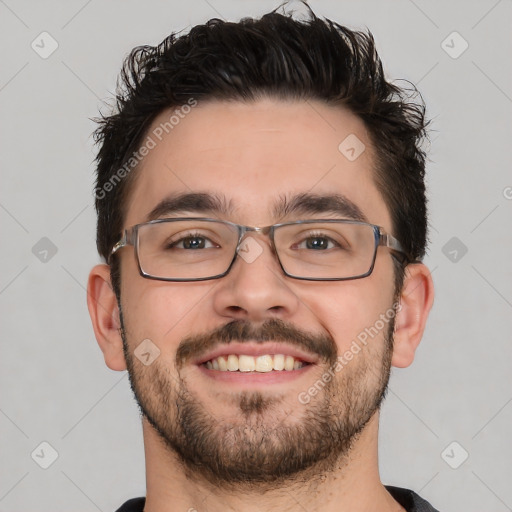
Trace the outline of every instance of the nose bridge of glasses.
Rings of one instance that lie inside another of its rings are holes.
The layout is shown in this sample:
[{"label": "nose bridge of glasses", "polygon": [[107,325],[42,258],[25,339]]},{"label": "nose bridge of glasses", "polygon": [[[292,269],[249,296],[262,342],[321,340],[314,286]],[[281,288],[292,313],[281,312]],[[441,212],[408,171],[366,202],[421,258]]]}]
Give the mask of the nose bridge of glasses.
[{"label": "nose bridge of glasses", "polygon": [[253,233],[261,235],[264,238],[269,237],[270,247],[273,253],[276,251],[272,235],[272,230],[273,226],[257,227],[239,225],[240,233],[239,238],[236,249],[237,251],[241,248],[243,243],[247,236],[249,236]]}]

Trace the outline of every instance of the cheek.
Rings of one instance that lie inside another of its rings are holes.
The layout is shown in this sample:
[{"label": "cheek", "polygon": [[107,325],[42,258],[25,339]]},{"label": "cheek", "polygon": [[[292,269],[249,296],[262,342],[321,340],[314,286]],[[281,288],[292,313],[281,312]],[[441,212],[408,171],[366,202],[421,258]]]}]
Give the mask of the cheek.
[{"label": "cheek", "polygon": [[204,307],[204,302],[208,296],[208,288],[212,286],[201,283],[180,283],[164,282],[142,278],[136,269],[128,266],[123,274],[121,300],[124,322],[129,344],[134,347],[145,339],[149,339],[158,346],[165,359],[173,358],[179,343],[182,338],[191,334],[191,325],[195,330],[201,330],[202,325],[197,323],[198,311]]},{"label": "cheek", "polygon": [[368,339],[379,338],[386,334],[389,318],[383,321],[381,316],[389,312],[393,301],[393,285],[388,273],[385,279],[376,272],[368,277],[360,280],[333,283],[328,286],[324,285],[316,289],[310,289],[303,300],[321,325],[333,338],[336,342],[339,355],[347,350],[354,340],[361,339],[368,335]]}]

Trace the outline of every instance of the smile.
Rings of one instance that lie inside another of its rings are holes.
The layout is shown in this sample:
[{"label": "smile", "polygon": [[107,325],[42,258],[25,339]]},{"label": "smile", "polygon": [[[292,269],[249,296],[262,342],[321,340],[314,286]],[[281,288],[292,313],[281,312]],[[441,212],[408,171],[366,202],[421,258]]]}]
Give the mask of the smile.
[{"label": "smile", "polygon": [[241,354],[230,354],[221,356],[208,360],[204,364],[208,370],[216,370],[224,372],[258,372],[262,373],[276,371],[290,371],[297,370],[309,364],[309,363],[293,356],[281,354],[267,354],[256,356]]}]

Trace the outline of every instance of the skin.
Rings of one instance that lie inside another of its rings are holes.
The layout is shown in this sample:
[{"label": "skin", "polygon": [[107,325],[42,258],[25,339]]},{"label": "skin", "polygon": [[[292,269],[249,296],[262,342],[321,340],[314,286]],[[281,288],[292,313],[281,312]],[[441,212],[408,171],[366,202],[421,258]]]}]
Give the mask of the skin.
[{"label": "skin", "polygon": [[[374,271],[367,278],[338,282],[297,281],[283,274],[265,236],[252,233],[264,252],[250,264],[238,258],[230,273],[221,279],[194,283],[172,283],[141,278],[132,247],[121,249],[121,301],[127,347],[124,353],[118,304],[110,283],[109,267],[101,264],[91,270],[88,286],[88,305],[97,340],[109,368],[120,371],[130,368],[130,376],[147,408],[171,426],[176,424],[176,401],[183,388],[210,420],[215,432],[222,425],[254,427],[253,434],[298,428],[307,421],[307,413],[324,404],[345,420],[348,404],[355,404],[358,396],[376,396],[390,367],[409,367],[418,347],[433,300],[433,284],[428,269],[422,264],[409,265],[399,299],[401,307],[395,318],[393,351],[389,352],[384,329],[306,405],[299,402],[297,396],[315,383],[328,370],[328,363],[321,359],[299,378],[282,383],[253,385],[249,390],[245,384],[228,384],[213,380],[188,361],[178,370],[175,356],[181,342],[190,336],[210,333],[231,321],[245,321],[256,328],[269,320],[278,319],[301,332],[329,340],[338,356],[344,354],[358,334],[375,321],[394,304],[394,280],[392,259],[388,249],[379,247]],[[281,221],[270,216],[272,201],[286,193],[308,192],[321,193],[341,192],[359,207],[369,220],[393,234],[390,215],[372,177],[373,151],[363,123],[350,112],[315,101],[289,101],[261,99],[251,103],[207,102],[198,105],[146,156],[138,173],[129,201],[124,228],[144,221],[147,214],[170,192],[213,191],[225,194],[236,208],[228,220],[250,226],[265,226]],[[403,510],[380,482],[377,447],[379,412],[376,408],[344,454],[273,484],[222,484],[180,462],[178,455],[168,446],[147,419],[143,419],[147,483],[146,511],[154,512],[191,509],[215,511],[310,510],[392,511]],[[132,353],[142,340],[149,338],[162,351],[152,366],[143,367]],[[365,144],[366,150],[352,163],[339,152],[338,144],[353,133]],[[249,391],[268,401],[262,410],[241,414],[241,395]],[[163,390],[151,385],[164,374],[169,380],[167,403],[162,401]],[[153,123],[153,128],[170,116],[171,111],[162,113]]]}]

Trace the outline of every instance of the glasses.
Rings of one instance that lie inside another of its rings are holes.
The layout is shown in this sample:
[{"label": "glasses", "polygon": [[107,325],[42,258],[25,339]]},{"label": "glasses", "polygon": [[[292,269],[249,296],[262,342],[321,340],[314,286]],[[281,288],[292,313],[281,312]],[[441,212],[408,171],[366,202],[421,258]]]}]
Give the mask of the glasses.
[{"label": "glasses", "polygon": [[221,278],[229,273],[239,253],[246,262],[251,262],[261,254],[263,248],[254,240],[244,240],[246,233],[255,232],[269,236],[272,248],[285,275],[297,279],[317,281],[334,281],[364,278],[373,272],[378,246],[388,247],[401,265],[410,260],[399,241],[379,226],[353,220],[302,220],[282,223],[260,228],[240,225],[231,222],[208,218],[167,218],[136,225],[126,230],[120,240],[114,246],[109,259],[124,246],[133,245],[140,273],[145,278],[167,281],[201,281]]}]

